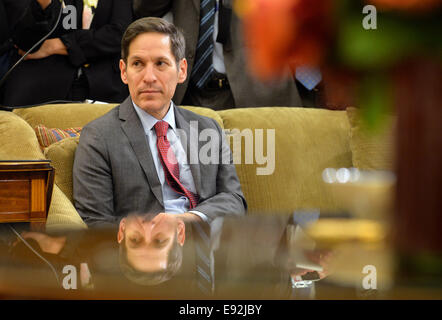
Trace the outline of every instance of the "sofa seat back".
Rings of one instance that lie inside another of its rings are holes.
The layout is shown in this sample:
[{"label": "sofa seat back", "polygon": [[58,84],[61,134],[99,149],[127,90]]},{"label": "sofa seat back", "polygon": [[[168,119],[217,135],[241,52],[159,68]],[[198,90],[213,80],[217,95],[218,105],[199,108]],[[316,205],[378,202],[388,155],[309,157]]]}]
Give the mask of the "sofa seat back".
[{"label": "sofa seat back", "polygon": [[[33,129],[38,125],[42,124],[49,128],[57,128],[64,129],[74,127],[82,127],[93,120],[105,114],[118,105],[116,104],[55,104],[22,109],[15,109],[13,112],[25,120]],[[216,112],[211,109],[199,107],[183,107],[199,114],[215,119],[222,128],[223,126],[222,120]]]},{"label": "sofa seat back", "polygon": [[[336,111],[321,109],[276,107],[235,109],[220,111],[226,131],[230,137],[231,148],[238,158],[236,166],[241,185],[251,212],[276,214],[293,212],[293,210],[310,209],[332,210],[338,209],[338,205],[332,195],[327,191],[326,186],[322,180],[322,173],[325,168],[330,167],[336,168],[352,166],[352,157],[350,149],[349,122],[345,111]],[[241,150],[237,150],[241,139]]]}]

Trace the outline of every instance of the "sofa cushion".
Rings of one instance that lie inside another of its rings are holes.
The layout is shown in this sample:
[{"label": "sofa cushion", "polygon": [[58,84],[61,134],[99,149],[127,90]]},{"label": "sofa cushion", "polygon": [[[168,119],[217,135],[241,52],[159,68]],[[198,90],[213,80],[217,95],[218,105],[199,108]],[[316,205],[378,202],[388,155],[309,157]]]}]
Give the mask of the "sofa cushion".
[{"label": "sofa cushion", "polygon": [[[61,128],[82,127],[91,121],[105,114],[118,105],[116,104],[54,104],[22,109],[15,109],[13,112],[20,116],[30,124],[32,128],[42,124],[49,128]],[[209,108],[186,106],[184,108],[204,116],[210,117],[217,121],[220,126],[223,127],[222,119],[217,112]]]},{"label": "sofa cushion", "polygon": [[187,106],[182,106],[182,108],[189,110],[198,114],[204,116],[214,119],[219,124],[221,128],[224,128],[223,121],[220,115],[215,111],[211,109],[203,107]]},{"label": "sofa cushion", "polygon": [[381,119],[381,126],[374,131],[369,131],[363,123],[360,117],[360,112],[355,108],[347,108],[347,114],[351,128],[350,135],[350,146],[352,153],[352,161],[355,168],[370,170],[394,170],[394,157],[395,151],[394,147],[395,133],[394,134],[396,118],[390,115],[383,115]]},{"label": "sofa cushion", "polygon": [[13,113],[4,111],[0,111],[0,160],[35,160],[46,159],[40,149],[34,130],[21,118]]},{"label": "sofa cushion", "polygon": [[[352,163],[349,142],[349,125],[345,111],[335,111],[320,109],[271,107],[259,108],[239,109],[220,111],[230,142],[236,166],[243,191],[249,206],[249,211],[261,211],[269,213],[291,212],[296,209],[337,209],[336,200],[328,193],[325,185],[322,180],[322,171],[328,167],[351,167]],[[251,148],[253,162],[248,164],[244,155],[245,140],[243,137],[241,150],[233,144],[235,140],[239,141],[241,134],[246,134],[246,129],[251,129],[253,140]],[[255,147],[262,144],[259,138],[263,133],[263,154],[269,156],[270,160],[274,157],[274,171],[263,174],[267,170],[271,169],[270,161],[264,162],[255,156],[262,153]],[[274,129],[275,141],[269,143],[269,129]],[[258,129],[264,129],[262,134]],[[260,167],[263,172],[257,172]]]},{"label": "sofa cushion", "polygon": [[28,122],[33,129],[38,125],[42,124],[49,128],[60,128],[62,129],[76,127],[82,127],[91,121],[105,114],[115,107],[117,104],[55,104],[51,105],[47,105],[22,109],[15,109],[14,112]]},{"label": "sofa cushion", "polygon": [[70,137],[78,137],[82,129],[81,127],[73,128],[62,129],[54,128],[48,128],[43,125],[39,125],[35,127],[35,132],[39,143],[42,148],[48,147],[54,143]]},{"label": "sofa cushion", "polygon": [[55,177],[55,182],[57,185],[70,201],[73,202],[73,192],[72,181],[73,179],[72,174],[75,151],[78,145],[79,137],[74,137],[70,138],[67,138],[53,144],[44,150],[44,154],[47,159],[51,160],[52,165],[55,169],[56,174]]}]

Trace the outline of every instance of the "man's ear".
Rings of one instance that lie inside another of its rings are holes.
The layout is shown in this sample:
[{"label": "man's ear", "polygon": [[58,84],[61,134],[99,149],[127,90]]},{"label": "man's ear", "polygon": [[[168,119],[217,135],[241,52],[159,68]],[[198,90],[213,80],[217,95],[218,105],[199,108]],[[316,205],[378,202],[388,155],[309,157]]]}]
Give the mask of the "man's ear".
[{"label": "man's ear", "polygon": [[178,222],[177,231],[177,241],[180,246],[183,246],[185,241],[185,225],[183,221],[179,220]]},{"label": "man's ear", "polygon": [[120,245],[124,238],[125,225],[126,219],[127,218],[122,218],[119,225],[119,229],[117,235],[117,240]]},{"label": "man's ear", "polygon": [[127,78],[126,67],[127,67],[126,64],[123,59],[120,59],[119,68],[120,66],[120,73],[122,81],[124,84],[128,84]]},{"label": "man's ear", "polygon": [[184,57],[179,63],[178,72],[178,83],[184,83],[187,77],[187,61]]}]

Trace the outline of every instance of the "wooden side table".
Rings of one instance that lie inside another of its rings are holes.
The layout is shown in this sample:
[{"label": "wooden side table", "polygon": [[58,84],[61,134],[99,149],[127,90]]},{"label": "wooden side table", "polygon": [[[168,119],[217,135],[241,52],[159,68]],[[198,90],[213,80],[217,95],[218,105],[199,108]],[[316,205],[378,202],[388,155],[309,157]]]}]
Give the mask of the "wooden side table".
[{"label": "wooden side table", "polygon": [[51,200],[53,186],[55,173],[48,160],[29,161],[16,160],[18,161],[0,161],[0,223],[19,222],[29,222],[32,230],[43,230],[44,228]]}]

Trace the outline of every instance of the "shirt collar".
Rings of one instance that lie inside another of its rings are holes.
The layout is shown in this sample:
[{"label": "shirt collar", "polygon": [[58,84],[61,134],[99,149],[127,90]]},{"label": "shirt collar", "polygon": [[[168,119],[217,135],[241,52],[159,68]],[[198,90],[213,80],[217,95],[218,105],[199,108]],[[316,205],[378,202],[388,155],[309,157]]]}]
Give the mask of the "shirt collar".
[{"label": "shirt collar", "polygon": [[[138,115],[143,126],[144,130],[146,134],[151,131],[154,126],[159,120],[154,117],[139,107],[132,101],[134,108]],[[167,113],[162,120],[167,122],[171,128],[175,131],[176,129],[176,123],[174,113],[174,104],[171,100],[169,109]]]}]

